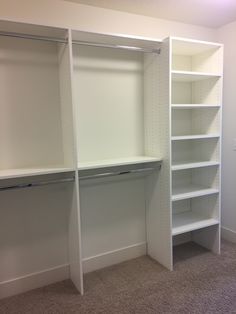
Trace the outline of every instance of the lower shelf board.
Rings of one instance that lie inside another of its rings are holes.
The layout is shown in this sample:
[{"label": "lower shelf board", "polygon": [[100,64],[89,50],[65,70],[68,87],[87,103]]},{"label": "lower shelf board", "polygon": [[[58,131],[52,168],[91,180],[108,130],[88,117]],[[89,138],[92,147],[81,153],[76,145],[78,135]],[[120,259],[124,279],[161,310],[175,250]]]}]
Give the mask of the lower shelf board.
[{"label": "lower shelf board", "polygon": [[195,185],[187,185],[189,186],[185,186],[177,187],[173,188],[172,197],[172,201],[176,201],[180,200],[187,199],[195,197],[207,195],[219,193],[219,190],[215,188],[208,188],[203,186]]},{"label": "lower shelf board", "polygon": [[174,214],[173,216],[172,229],[172,235],[174,236],[185,233],[200,229],[211,226],[219,224],[218,220],[214,218],[208,218],[204,217],[192,212],[183,212],[185,213]]},{"label": "lower shelf board", "polygon": [[97,169],[109,167],[121,166],[138,164],[151,163],[161,162],[161,158],[152,157],[144,156],[135,156],[133,157],[119,158],[113,159],[99,160],[95,161],[83,162],[79,162],[78,166],[78,170],[84,170]]},{"label": "lower shelf board", "polygon": [[71,168],[65,168],[61,167],[55,168],[50,167],[52,168],[28,168],[12,169],[0,170],[0,179],[10,179],[27,177],[41,175],[54,174],[68,172],[75,171]]}]

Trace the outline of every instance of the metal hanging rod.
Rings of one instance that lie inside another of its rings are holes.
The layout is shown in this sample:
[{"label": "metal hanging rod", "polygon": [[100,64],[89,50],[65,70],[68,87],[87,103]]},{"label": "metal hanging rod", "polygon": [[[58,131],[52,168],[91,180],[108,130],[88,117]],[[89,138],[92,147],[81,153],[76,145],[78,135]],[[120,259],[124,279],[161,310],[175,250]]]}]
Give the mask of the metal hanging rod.
[{"label": "metal hanging rod", "polygon": [[63,39],[52,37],[43,36],[33,35],[9,32],[0,31],[0,36],[9,37],[19,38],[26,39],[37,40],[41,41],[54,42],[63,43],[67,43],[68,41],[67,39]]},{"label": "metal hanging rod", "polygon": [[111,48],[118,49],[122,49],[136,51],[148,53],[153,53],[160,54],[161,50],[160,48],[152,49],[147,49],[139,47],[132,46],[120,45],[103,44],[99,43],[94,43],[82,41],[77,41],[73,40],[72,43],[76,45],[80,45],[96,47]]},{"label": "metal hanging rod", "polygon": [[80,180],[93,179],[98,178],[102,178],[114,176],[118,176],[130,174],[136,174],[140,173],[151,172],[157,170],[161,168],[161,166],[159,166],[159,168],[154,167],[152,168],[133,169],[132,170],[116,172],[109,172],[84,176],[79,177]]},{"label": "metal hanging rod", "polygon": [[8,186],[0,187],[0,191],[12,190],[19,189],[23,189],[27,188],[43,186],[48,185],[63,183],[73,182],[76,179],[73,177],[69,178],[66,178],[54,180],[50,180],[37,182],[29,183],[23,183],[21,184]]}]

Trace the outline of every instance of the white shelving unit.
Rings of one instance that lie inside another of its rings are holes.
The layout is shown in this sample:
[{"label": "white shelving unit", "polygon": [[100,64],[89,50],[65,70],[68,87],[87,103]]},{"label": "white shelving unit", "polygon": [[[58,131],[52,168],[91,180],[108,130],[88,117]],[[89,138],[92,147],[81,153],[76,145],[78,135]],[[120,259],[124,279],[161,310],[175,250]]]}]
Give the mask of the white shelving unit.
[{"label": "white shelving unit", "polygon": [[[0,91],[1,95],[0,114],[0,177],[1,211],[0,227],[2,242],[0,246],[0,298],[70,277],[79,292],[83,294],[83,273],[104,267],[146,254],[169,269],[173,270],[173,237],[186,233],[191,233],[191,239],[215,252],[220,253],[221,92],[222,86],[222,45],[172,37],[164,40],[118,35],[101,34],[7,22],[0,22],[1,56]],[[16,261],[16,265],[8,261]]]},{"label": "white shelving unit", "polygon": [[223,47],[219,44],[176,38],[170,38],[170,48],[171,68],[170,74],[171,96],[170,106],[171,128],[171,170],[172,192],[171,198],[172,202],[172,233],[173,237],[185,234],[191,239],[216,253],[220,253],[220,193],[221,185],[220,181],[221,165],[221,112],[222,90],[222,61]]}]

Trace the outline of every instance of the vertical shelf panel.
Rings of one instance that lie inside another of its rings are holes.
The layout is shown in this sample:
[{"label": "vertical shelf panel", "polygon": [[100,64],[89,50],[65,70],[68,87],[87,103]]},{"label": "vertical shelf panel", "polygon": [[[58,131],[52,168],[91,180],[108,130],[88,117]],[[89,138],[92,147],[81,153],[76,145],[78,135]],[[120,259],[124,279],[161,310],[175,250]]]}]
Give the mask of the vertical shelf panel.
[{"label": "vertical shelf panel", "polygon": [[[75,174],[75,183],[74,187],[72,203],[69,220],[69,253],[70,273],[70,277],[73,282],[80,293],[82,294],[84,293],[83,284],[82,256],[81,233],[81,219],[80,212],[79,189],[79,183],[78,172],[76,169]],[[68,71],[68,79],[70,83],[68,86],[68,95],[71,96],[72,106],[73,144],[74,149],[73,152],[73,156],[69,156],[70,159],[73,159],[74,166],[77,170],[78,159],[77,152],[78,154],[77,145],[77,137],[78,137],[76,125],[77,119],[76,120],[77,114],[74,97],[73,65],[72,40],[71,30],[68,31],[68,49],[67,53]]]},{"label": "vertical shelf panel", "polygon": [[147,179],[147,230],[148,254],[153,258],[172,271],[173,266],[172,257],[171,212],[171,198],[170,158],[171,154],[170,135],[170,116],[171,112],[170,107],[170,52],[169,40],[167,39],[162,43],[161,56],[147,56],[145,62],[145,121],[146,147],[147,152],[154,156],[159,155],[163,157],[162,167],[159,173],[155,173]]}]

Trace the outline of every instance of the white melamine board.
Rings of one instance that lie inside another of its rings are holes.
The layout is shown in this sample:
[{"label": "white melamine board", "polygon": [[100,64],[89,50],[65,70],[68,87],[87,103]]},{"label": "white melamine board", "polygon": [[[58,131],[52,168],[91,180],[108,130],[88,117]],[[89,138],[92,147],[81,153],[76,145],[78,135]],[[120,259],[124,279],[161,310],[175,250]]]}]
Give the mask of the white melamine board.
[{"label": "white melamine board", "polygon": [[171,105],[172,109],[187,109],[204,108],[219,108],[220,106],[221,105],[213,104],[173,104]]},{"label": "white melamine board", "polygon": [[25,35],[30,35],[42,37],[47,37],[59,39],[64,40],[67,38],[67,29],[50,27],[39,25],[29,24],[16,22],[6,21],[1,20],[0,23],[0,28],[1,32],[14,33],[20,34],[22,35],[27,34]]},{"label": "white melamine board", "polygon": [[74,30],[72,33],[73,40],[98,44],[113,45],[117,46],[136,47],[147,49],[159,49],[161,45],[162,40],[154,38],[150,38],[146,37],[136,36],[121,34],[112,34],[106,33],[106,34],[87,32]]},{"label": "white melamine board", "polygon": [[102,160],[98,161],[84,162],[79,162],[78,166],[78,170],[84,170],[100,168],[120,166],[126,165],[130,165],[148,163],[154,163],[159,162],[162,160],[159,158],[143,156],[136,156],[134,157],[120,158],[114,159]]},{"label": "white melamine board", "polygon": [[[147,250],[149,255],[167,268],[172,270],[173,266],[172,261],[172,247],[171,224],[171,199],[170,190],[171,192],[170,163],[171,150],[170,143],[170,58],[170,50],[169,41],[167,38],[162,45],[161,54],[157,64],[151,68],[147,66],[145,76],[145,115],[147,123],[146,126],[146,150],[155,154],[160,153],[163,159],[162,166],[160,171],[151,175],[147,178],[146,193],[146,198],[147,236]],[[154,60],[150,57],[146,58],[147,65]],[[157,77],[157,83],[152,79]],[[159,74],[156,72],[160,69]]]},{"label": "white melamine board", "polygon": [[218,43],[203,41],[178,37],[171,37],[172,41],[172,53],[178,55],[182,55],[191,56],[214,50],[216,50],[222,48],[222,44]]},{"label": "white melamine board", "polygon": [[219,224],[219,222],[217,219],[205,217],[196,213],[192,212],[186,212],[182,213],[173,215],[173,223],[172,234],[173,236],[184,233],[203,228],[214,225]]},{"label": "white melamine board", "polygon": [[192,185],[194,184],[191,185],[175,187],[173,188],[172,197],[172,201],[175,201],[195,197],[219,193],[219,189],[213,188],[207,188],[203,186],[197,185]]},{"label": "white melamine board", "polygon": [[71,168],[26,168],[22,169],[12,169],[0,170],[0,179],[8,179],[28,177],[40,175],[54,174],[66,172],[71,172],[75,169]]},{"label": "white melamine board", "polygon": [[143,107],[143,54],[136,52],[102,48],[79,46],[73,45],[74,65],[74,81],[75,103],[78,109],[78,128],[79,162],[83,162],[144,155],[144,134]]},{"label": "white melamine board", "polygon": [[[83,284],[82,254],[81,237],[81,223],[80,202],[79,185],[78,170],[75,173],[75,183],[73,191],[72,201],[70,213],[69,218],[69,228],[68,226],[69,240],[68,242],[69,250],[70,278],[80,293],[83,295],[84,291]],[[75,102],[75,98],[73,68],[72,36],[71,34],[71,30],[69,30],[68,35],[68,48],[66,62],[67,67],[68,65],[67,75],[68,83],[66,91],[67,99],[71,100],[71,109],[64,109],[68,115],[66,120],[63,120],[67,123],[71,123],[71,129],[67,128],[71,131],[69,133],[65,133],[66,139],[72,132],[73,140],[69,140],[70,145],[73,145],[72,156],[72,160],[77,167],[78,160],[77,151],[78,153],[77,144],[78,146],[77,135],[77,108]]]},{"label": "white melamine board", "polygon": [[182,170],[186,169],[197,168],[205,167],[219,165],[219,162],[215,161],[190,161],[192,162],[187,161],[183,161],[178,163],[172,164],[172,171]]},{"label": "white melamine board", "polygon": [[68,219],[74,183],[67,183],[65,184],[58,184],[17,190],[5,191],[1,191],[0,226],[0,283],[9,280],[32,274],[38,272],[43,272],[46,270],[68,264]]},{"label": "white melamine board", "polygon": [[172,136],[172,141],[187,140],[204,139],[215,138],[219,138],[220,136],[220,134],[218,133],[216,134],[206,134],[192,135],[176,136]]},{"label": "white melamine board", "polygon": [[192,82],[196,81],[209,79],[214,78],[219,78],[222,76],[218,74],[216,74],[199,72],[185,71],[172,71],[172,79],[173,81],[182,82]]},{"label": "white melamine board", "polygon": [[39,41],[10,38],[1,38],[1,45],[0,52],[2,63],[1,62],[0,85],[1,102],[0,109],[0,134],[1,154],[0,159],[1,169],[20,168],[30,168],[59,167],[64,165],[64,155],[63,150],[59,83],[58,62],[58,50],[56,44]]},{"label": "white melamine board", "polygon": [[145,195],[144,186],[145,182],[142,178],[135,180],[120,180],[107,183],[101,183],[86,185],[80,185],[81,222],[82,230],[82,241],[83,259],[111,251],[119,249],[142,242],[146,242],[145,209]]}]

